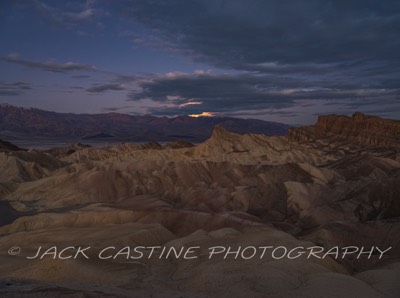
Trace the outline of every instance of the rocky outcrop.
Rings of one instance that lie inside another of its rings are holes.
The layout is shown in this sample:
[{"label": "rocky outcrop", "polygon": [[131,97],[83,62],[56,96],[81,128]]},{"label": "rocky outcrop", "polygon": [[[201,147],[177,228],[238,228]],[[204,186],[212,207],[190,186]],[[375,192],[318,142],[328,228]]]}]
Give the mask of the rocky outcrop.
[{"label": "rocky outcrop", "polygon": [[[25,181],[30,181],[46,177],[56,170],[65,166],[67,163],[56,158],[49,154],[39,151],[30,150],[32,151],[20,151],[0,152],[0,164],[2,169],[0,172],[0,186],[4,183],[19,183]],[[1,187],[0,192],[1,194]]]},{"label": "rocky outcrop", "polygon": [[92,146],[79,143],[75,144],[72,144],[65,147],[59,148],[53,148],[43,151],[57,157],[65,157],[70,155],[82,149],[86,148],[90,148]]},{"label": "rocky outcrop", "polygon": [[364,114],[357,112],[350,117],[346,116],[329,115],[325,116],[319,116],[316,125],[298,128],[291,128],[289,131],[289,136],[292,140],[301,141],[305,141],[314,140],[322,138],[335,137],[343,140],[365,145],[372,145],[382,147],[400,147],[400,121],[396,120],[383,119],[375,116],[364,115]]}]

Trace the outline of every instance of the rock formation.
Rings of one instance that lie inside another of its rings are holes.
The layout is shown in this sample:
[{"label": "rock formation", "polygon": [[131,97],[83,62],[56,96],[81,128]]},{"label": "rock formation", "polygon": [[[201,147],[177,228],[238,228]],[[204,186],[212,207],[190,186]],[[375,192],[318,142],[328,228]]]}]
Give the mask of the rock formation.
[{"label": "rock formation", "polygon": [[[356,293],[363,297],[397,297],[399,292],[400,256],[400,243],[397,236],[400,232],[400,164],[398,122],[356,113],[353,117],[339,116],[322,116],[314,126],[292,129],[288,136],[272,137],[255,134],[237,135],[217,125],[208,140],[195,146],[186,142],[175,142],[163,146],[154,142],[143,144],[126,143],[98,148],[78,145],[44,151],[6,151],[0,152],[0,162],[3,170],[0,174],[0,236],[0,297],[60,296],[65,294],[103,297],[175,297],[179,296],[198,297],[348,297]],[[207,248],[215,246],[236,248],[278,246],[287,249],[321,247],[326,250],[351,246],[391,248],[380,258],[377,250],[371,251],[371,257],[351,255],[345,258],[325,257],[275,258],[268,254],[262,258],[209,257]],[[168,248],[199,247],[198,259],[152,257],[134,260],[121,256],[102,260],[96,258],[101,250],[110,246],[116,249],[140,246],[159,246]],[[65,259],[46,257],[40,259],[26,260],[39,247],[72,247],[90,246],[89,258]],[[19,246],[22,250],[18,256],[8,254],[9,248]]]},{"label": "rock formation", "polygon": [[399,148],[400,144],[400,121],[384,119],[374,116],[365,115],[359,112],[352,114],[353,117],[332,115],[323,116],[319,116],[316,125],[298,128],[291,128],[288,135],[293,139],[299,141],[304,141],[324,137],[322,138],[332,137],[354,142],[365,145],[373,145],[383,147],[394,147]]}]

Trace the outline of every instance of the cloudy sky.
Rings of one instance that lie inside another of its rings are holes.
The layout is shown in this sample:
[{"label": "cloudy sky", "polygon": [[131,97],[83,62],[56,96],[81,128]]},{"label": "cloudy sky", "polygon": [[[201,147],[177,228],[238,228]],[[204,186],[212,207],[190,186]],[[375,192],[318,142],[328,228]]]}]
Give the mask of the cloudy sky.
[{"label": "cloudy sky", "polygon": [[55,1],[34,0],[1,0],[0,5],[0,102],[61,112],[89,113],[112,112],[161,115],[220,115],[269,120],[292,124],[312,124],[319,114],[351,114],[356,111],[392,118],[400,119],[400,0],[311,0],[307,1],[287,0],[130,0]]}]

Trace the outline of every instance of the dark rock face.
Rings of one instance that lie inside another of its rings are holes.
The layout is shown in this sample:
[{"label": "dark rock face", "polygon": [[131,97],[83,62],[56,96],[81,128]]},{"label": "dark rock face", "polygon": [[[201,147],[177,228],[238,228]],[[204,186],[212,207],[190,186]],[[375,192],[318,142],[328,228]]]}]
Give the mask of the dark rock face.
[{"label": "dark rock face", "polygon": [[0,139],[0,151],[4,150],[7,151],[18,151],[22,150],[22,149],[15,145],[11,143]]},{"label": "dark rock face", "polygon": [[332,136],[342,138],[348,141],[352,141],[360,144],[377,146],[382,147],[400,147],[400,121],[384,119],[374,116],[365,115],[361,113],[357,112],[352,117],[332,115],[322,116],[319,117],[317,122],[315,125],[298,128],[291,128],[289,131],[289,137],[294,140],[301,141],[305,141],[319,138]]}]

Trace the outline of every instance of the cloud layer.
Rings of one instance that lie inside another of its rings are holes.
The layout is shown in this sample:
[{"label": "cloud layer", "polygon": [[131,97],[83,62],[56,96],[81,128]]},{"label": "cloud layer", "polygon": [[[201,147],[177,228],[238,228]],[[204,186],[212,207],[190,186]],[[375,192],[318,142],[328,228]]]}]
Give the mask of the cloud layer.
[{"label": "cloud layer", "polygon": [[[229,115],[258,115],[260,110],[271,109],[276,109],[298,108],[299,102],[309,102],[308,106],[312,106],[315,101],[326,101],[330,103],[343,104],[349,107],[373,106],[394,103],[398,102],[400,90],[396,88],[383,88],[375,86],[363,87],[350,82],[335,81],[325,82],[305,77],[286,77],[248,74],[182,74],[158,76],[138,82],[141,87],[141,91],[134,91],[129,94],[129,100],[136,101],[147,99],[151,99],[156,102],[164,104],[163,110],[152,109],[152,112],[162,115],[193,114],[209,111]],[[282,110],[283,115],[291,112]],[[388,110],[394,107],[388,106]]]},{"label": "cloud layer", "polygon": [[123,85],[116,83],[111,83],[107,84],[97,84],[85,90],[88,92],[93,93],[99,93],[112,90],[113,91],[124,90],[124,89]]},{"label": "cloud layer", "polygon": [[154,29],[154,35],[158,34],[178,48],[191,52],[194,58],[218,65],[240,69],[248,69],[267,62],[276,62],[281,64],[330,63],[353,61],[390,60],[399,58],[400,41],[398,36],[400,29],[400,2],[395,0],[376,1],[372,0],[359,1],[355,0],[300,1],[292,0],[285,1],[277,0],[234,0],[230,1],[218,0],[203,0],[181,1],[177,0],[161,1],[129,0],[125,2],[124,13],[136,21]]},{"label": "cloud layer", "polygon": [[[198,114],[205,112],[235,116],[278,120],[303,115],[308,123],[315,121],[313,115],[329,112],[336,113],[351,113],[357,110],[378,115],[399,118],[400,96],[400,2],[396,0],[377,1],[373,0],[311,0],[307,1],[289,0],[133,0],[107,1],[99,0],[54,2],[47,0],[9,1],[9,13],[4,19],[6,46],[2,55],[13,52],[23,53],[24,58],[11,54],[0,59],[7,70],[0,78],[0,93],[2,97],[23,95],[20,101],[37,98],[39,103],[45,97],[68,98],[68,108],[76,105],[77,112],[84,102],[100,102],[93,110],[108,109],[159,115]],[[38,88],[28,94],[30,86],[20,83],[26,80],[33,82]],[[42,71],[60,75],[45,75]],[[45,60],[56,56],[58,60]],[[46,41],[56,46],[50,48]]]},{"label": "cloud layer", "polygon": [[21,81],[11,82],[4,82],[0,81],[0,97],[3,96],[15,96],[23,94],[26,90],[31,90],[32,88],[31,84],[26,82]]},{"label": "cloud layer", "polygon": [[[153,1],[131,0],[124,2],[124,15],[149,28],[149,41],[158,40],[158,47],[162,47],[163,40],[166,48],[187,56],[196,61],[201,61],[226,70],[228,74],[218,75],[196,75],[156,76],[152,79],[139,83],[143,90],[130,93],[129,99],[134,101],[146,98],[165,104],[165,108],[157,112],[166,114],[193,113],[209,111],[241,115],[248,109],[248,116],[260,109],[297,109],[299,101],[325,101],[329,104],[344,105],[349,108],[371,107],[386,104],[389,111],[400,100],[400,55],[400,1],[355,1],[325,1],[233,0]],[[193,100],[200,101],[202,105],[181,105]]]},{"label": "cloud layer", "polygon": [[9,55],[0,59],[12,63],[18,64],[29,68],[38,69],[51,72],[56,72],[63,73],[73,71],[92,71],[96,70],[94,66],[76,63],[72,62],[62,63],[58,63],[53,61],[43,62],[20,59],[18,55],[14,54]]}]

